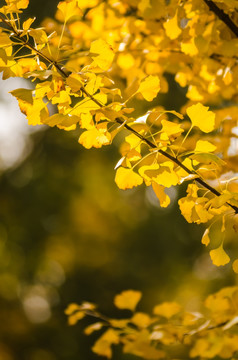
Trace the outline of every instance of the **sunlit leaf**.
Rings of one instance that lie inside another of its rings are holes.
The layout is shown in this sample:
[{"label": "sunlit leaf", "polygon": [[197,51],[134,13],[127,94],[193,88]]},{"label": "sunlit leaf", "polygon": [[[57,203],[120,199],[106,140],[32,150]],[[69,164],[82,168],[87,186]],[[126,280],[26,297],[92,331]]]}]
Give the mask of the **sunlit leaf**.
[{"label": "sunlit leaf", "polygon": [[100,68],[105,71],[109,69],[111,65],[114,58],[114,52],[111,46],[106,42],[102,39],[98,39],[91,43],[90,52],[94,61],[95,64]]},{"label": "sunlit leaf", "polygon": [[157,95],[160,90],[160,81],[158,77],[150,75],[148,77],[141,81],[139,88],[137,91],[137,93],[141,93],[145,100],[150,101],[152,101]]},{"label": "sunlit leaf", "polygon": [[214,265],[219,266],[223,266],[230,262],[230,258],[224,250],[223,248],[223,244],[222,244],[217,248],[215,249],[210,251],[210,256],[212,261]]},{"label": "sunlit leaf", "polygon": [[89,149],[93,147],[97,148],[101,148],[104,145],[106,145],[110,144],[110,139],[111,141],[110,135],[111,134],[107,132],[105,128],[100,129],[94,128],[84,131],[80,136],[78,142],[82,145],[87,149]]},{"label": "sunlit leaf", "polygon": [[[82,15],[82,12],[78,5],[78,1],[76,0],[70,0],[66,1],[61,1],[57,6],[60,12],[60,20],[62,20],[66,22],[71,18],[77,15]],[[59,15],[58,16],[59,18]]]},{"label": "sunlit leaf", "polygon": [[157,182],[152,181],[152,187],[160,203],[160,206],[163,207],[167,207],[170,203],[170,199],[168,195],[164,192],[165,187],[156,183]]},{"label": "sunlit leaf", "polygon": [[124,190],[133,188],[135,186],[141,185],[143,182],[143,178],[139,175],[133,171],[133,169],[126,168],[122,167],[119,167],[116,172],[115,181],[117,185],[119,188]]},{"label": "sunlit leaf", "polygon": [[208,110],[209,108],[204,106],[200,103],[195,104],[197,105],[193,105],[189,107],[188,107],[186,111],[191,120],[192,124],[192,125],[197,127],[202,131],[206,133],[208,133],[214,130],[215,128],[215,113],[212,113],[214,112]]}]

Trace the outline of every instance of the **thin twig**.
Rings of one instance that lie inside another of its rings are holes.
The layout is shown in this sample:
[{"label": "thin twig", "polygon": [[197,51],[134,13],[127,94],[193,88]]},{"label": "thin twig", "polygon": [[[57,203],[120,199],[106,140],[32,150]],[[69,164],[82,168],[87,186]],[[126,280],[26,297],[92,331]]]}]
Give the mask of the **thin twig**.
[{"label": "thin twig", "polygon": [[226,24],[228,28],[232,31],[235,36],[238,37],[238,27],[225,12],[221,9],[211,0],[203,0],[209,8],[222,22]]}]

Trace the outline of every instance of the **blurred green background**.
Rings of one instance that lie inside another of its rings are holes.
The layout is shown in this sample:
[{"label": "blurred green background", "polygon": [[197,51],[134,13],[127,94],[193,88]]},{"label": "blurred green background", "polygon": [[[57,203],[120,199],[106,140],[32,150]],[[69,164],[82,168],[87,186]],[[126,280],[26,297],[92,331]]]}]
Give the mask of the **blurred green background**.
[{"label": "blurred green background", "polygon": [[[6,137],[15,139],[10,147],[19,155],[16,161],[2,163],[0,184],[0,360],[56,360],[97,359],[90,349],[94,339],[83,336],[83,329],[89,320],[84,320],[72,328],[68,326],[64,310],[70,302],[80,303],[85,300],[98,304],[100,310],[110,316],[122,316],[113,307],[113,297],[122,290],[133,289],[144,292],[139,309],[149,312],[154,305],[162,301],[177,300],[191,310],[199,310],[201,300],[207,293],[234,282],[229,266],[221,270],[212,266],[208,253],[202,246],[200,241],[204,228],[195,225],[187,224],[179,212],[177,203],[178,191],[185,194],[185,188],[169,190],[173,202],[167,209],[161,209],[151,189],[143,187],[121,192],[114,183],[114,167],[119,158],[118,149],[113,146],[97,150],[85,150],[77,142],[78,132],[67,132],[43,127],[35,132],[24,132],[25,150],[20,154],[20,137],[13,129]],[[31,0],[27,16],[37,16],[38,23],[46,16],[53,16],[58,1]],[[163,104],[171,102],[171,93],[177,92],[177,102],[184,103],[183,94],[170,78],[170,92],[163,99]],[[1,86],[0,109],[12,106],[10,96]],[[18,114],[15,118],[16,124],[26,124],[26,119]],[[8,117],[5,111],[5,118],[1,116],[2,129],[8,123]],[[122,355],[118,351],[116,358],[133,359],[137,357]],[[177,108],[177,104],[170,104],[169,108]]]}]

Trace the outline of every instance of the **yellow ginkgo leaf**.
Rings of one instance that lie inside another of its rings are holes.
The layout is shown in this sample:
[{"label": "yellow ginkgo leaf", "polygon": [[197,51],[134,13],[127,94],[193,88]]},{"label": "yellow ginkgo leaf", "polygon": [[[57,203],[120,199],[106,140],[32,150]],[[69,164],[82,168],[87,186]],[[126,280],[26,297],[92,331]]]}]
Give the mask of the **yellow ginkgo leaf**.
[{"label": "yellow ginkgo leaf", "polygon": [[143,182],[143,178],[139,175],[133,171],[133,169],[121,167],[119,168],[118,168],[116,173],[115,180],[116,183],[119,188],[124,190],[133,188],[135,186],[141,185]]},{"label": "yellow ginkgo leaf", "polygon": [[162,130],[161,131],[165,133],[169,137],[175,137],[179,136],[183,131],[184,133],[183,127],[182,129],[181,124],[177,124],[177,123],[165,120],[162,120],[161,122],[162,126]]},{"label": "yellow ginkgo leaf", "polygon": [[96,353],[98,355],[106,357],[109,359],[112,357],[112,353],[111,346],[113,344],[118,344],[119,342],[119,336],[115,330],[113,329],[109,329],[97,340],[92,348],[92,351]]},{"label": "yellow ginkgo leaf", "polygon": [[92,65],[92,67],[95,63],[99,68],[105,71],[109,69],[111,65],[114,58],[114,52],[112,48],[107,42],[102,39],[95,40],[97,41],[92,42],[90,49],[90,53],[92,53],[92,57],[94,61]]},{"label": "yellow ginkgo leaf", "polygon": [[61,1],[58,5],[57,7],[60,13],[61,14],[57,13],[56,16],[57,19],[62,21],[62,20],[66,22],[71,18],[74,16],[81,15],[82,15],[82,12],[78,5],[78,1],[76,0],[71,0],[69,1]]},{"label": "yellow ginkgo leaf", "polygon": [[206,229],[202,237],[202,241],[201,239],[202,244],[206,245],[207,246],[209,245],[210,241],[209,233],[209,229],[210,228]]},{"label": "yellow ginkgo leaf", "polygon": [[152,321],[152,319],[146,313],[138,312],[134,314],[130,321],[131,322],[140,328],[145,328],[149,326]]},{"label": "yellow ginkgo leaf", "polygon": [[135,60],[133,56],[129,53],[126,54],[123,53],[119,54],[117,59],[117,63],[121,69],[127,70],[133,67],[135,63]]},{"label": "yellow ginkgo leaf", "polygon": [[181,311],[181,306],[175,302],[165,302],[163,303],[158,305],[154,307],[153,312],[156,315],[165,316],[163,317],[170,318]]},{"label": "yellow ginkgo leaf", "polygon": [[137,305],[140,300],[142,295],[140,291],[131,290],[127,290],[115,296],[114,301],[115,306],[120,309],[130,309],[128,310],[134,311]]},{"label": "yellow ginkgo leaf", "polygon": [[216,146],[211,143],[208,141],[202,140],[198,140],[196,144],[195,150],[193,151],[197,152],[201,152],[204,153],[208,152],[212,152],[216,150]]},{"label": "yellow ginkgo leaf", "polygon": [[73,325],[74,325],[80,320],[85,317],[85,313],[82,311],[78,311],[76,312],[71,315],[69,315],[68,320],[68,324],[72,326]]},{"label": "yellow ginkgo leaf", "polygon": [[156,76],[151,75],[142,80],[141,82],[138,91],[137,89],[137,93],[141,93],[145,100],[150,101],[152,101],[157,95],[160,90],[160,79]]},{"label": "yellow ginkgo leaf", "polygon": [[212,113],[214,112],[208,110],[209,108],[204,106],[200,103],[195,104],[197,105],[193,105],[189,107],[188,107],[186,111],[191,120],[193,126],[197,126],[200,130],[206,133],[208,133],[214,130],[215,128],[215,113]]},{"label": "yellow ginkgo leaf", "polygon": [[214,265],[219,266],[223,266],[230,262],[230,258],[224,250],[223,247],[223,242],[218,248],[210,251],[210,256],[212,261]]},{"label": "yellow ginkgo leaf", "polygon": [[238,274],[238,259],[237,259],[233,262],[232,267],[234,272]]},{"label": "yellow ginkgo leaf", "polygon": [[79,123],[80,119],[78,116],[72,115],[67,115],[61,114],[57,113],[59,114],[55,114],[49,117],[44,120],[44,124],[46,124],[52,127],[57,125],[57,126],[59,125],[67,128],[78,123]]},{"label": "yellow ginkgo leaf", "polygon": [[89,149],[93,147],[97,148],[101,148],[103,145],[107,145],[110,144],[111,137],[109,133],[104,129],[98,129],[94,127],[94,128],[88,130],[83,132],[79,138],[78,142],[82,145],[87,149]]},{"label": "yellow ginkgo leaf", "polygon": [[164,192],[165,187],[156,183],[153,180],[152,182],[152,187],[160,203],[160,206],[166,208],[170,203],[170,199],[168,195]]},{"label": "yellow ginkgo leaf", "polygon": [[82,77],[78,74],[70,74],[66,80],[67,85],[71,88],[71,90],[75,93],[80,92],[83,86],[83,84]]},{"label": "yellow ginkgo leaf", "polygon": [[178,23],[178,19],[177,12],[176,12],[173,18],[169,19],[163,26],[164,26],[166,33],[167,36],[172,40],[176,39],[181,33],[183,31],[179,28]]},{"label": "yellow ginkgo leaf", "polygon": [[179,181],[179,177],[175,171],[173,170],[173,166],[172,162],[168,161],[161,164],[157,164],[157,163],[149,165],[142,166],[139,170],[140,175],[148,182],[151,182],[152,180],[159,185],[161,185],[168,188],[172,186],[173,185],[177,185]]}]

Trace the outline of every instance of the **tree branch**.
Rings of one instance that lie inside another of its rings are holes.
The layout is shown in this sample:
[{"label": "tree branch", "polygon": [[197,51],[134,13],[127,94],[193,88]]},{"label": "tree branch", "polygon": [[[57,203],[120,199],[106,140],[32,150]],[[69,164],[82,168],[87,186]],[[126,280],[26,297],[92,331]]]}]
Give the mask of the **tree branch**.
[{"label": "tree branch", "polygon": [[[157,149],[159,153],[177,165],[184,170],[189,174],[198,176],[195,181],[207,189],[216,196],[220,196],[222,194],[199,177],[196,173],[188,168],[175,157],[169,153],[163,150],[157,148],[155,144],[139,133],[137,131],[127,124],[125,124],[124,119],[118,117],[114,120],[119,124],[122,125],[128,130],[139,138],[151,148],[153,149]],[[66,79],[69,75],[64,71],[57,61],[51,59],[45,55],[31,44],[29,42],[25,37],[21,37],[20,35],[8,21],[0,14],[0,18],[14,34],[14,35],[22,44],[36,53],[40,57],[56,68],[59,73]],[[89,94],[87,90],[83,86],[79,89],[96,104],[101,108],[105,107],[96,99],[95,99],[93,95]],[[237,215],[238,213],[238,207],[231,204],[228,201],[227,204],[234,210]],[[213,2],[209,0],[203,0],[207,3],[207,2]]]},{"label": "tree branch", "polygon": [[213,12],[222,22],[226,24],[228,28],[232,31],[235,36],[238,37],[238,27],[225,12],[221,9],[211,0],[203,0],[209,8],[211,12]]}]

